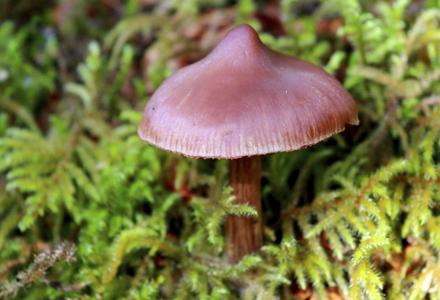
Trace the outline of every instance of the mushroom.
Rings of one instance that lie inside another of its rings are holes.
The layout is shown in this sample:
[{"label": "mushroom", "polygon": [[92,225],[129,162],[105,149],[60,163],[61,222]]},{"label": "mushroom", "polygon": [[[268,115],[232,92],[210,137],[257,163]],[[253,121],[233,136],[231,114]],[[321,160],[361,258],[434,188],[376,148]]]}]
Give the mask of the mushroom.
[{"label": "mushroom", "polygon": [[258,218],[229,216],[226,225],[226,252],[231,262],[238,262],[243,256],[259,250],[262,244],[262,229],[260,183],[261,155],[269,153],[297,150],[317,143],[344,130],[347,124],[358,125],[356,104],[351,96],[336,79],[317,66],[272,50],[263,44],[255,30],[248,25],[241,25],[229,31],[212,52],[202,60],[176,71],[157,89],[146,106],[138,132],[140,139],[164,150],[196,158],[207,158],[230,159],[230,184],[233,188],[237,204],[251,204],[258,212]]}]

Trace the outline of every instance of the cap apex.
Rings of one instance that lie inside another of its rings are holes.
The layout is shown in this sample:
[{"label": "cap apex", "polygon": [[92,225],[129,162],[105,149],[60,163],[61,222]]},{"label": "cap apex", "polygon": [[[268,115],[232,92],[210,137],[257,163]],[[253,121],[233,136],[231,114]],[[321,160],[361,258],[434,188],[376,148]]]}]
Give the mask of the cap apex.
[{"label": "cap apex", "polygon": [[228,56],[234,53],[244,52],[249,54],[259,52],[264,46],[259,37],[258,33],[250,26],[246,24],[242,24],[234,28],[227,33],[220,42],[217,46],[212,53],[212,55],[224,56]]}]

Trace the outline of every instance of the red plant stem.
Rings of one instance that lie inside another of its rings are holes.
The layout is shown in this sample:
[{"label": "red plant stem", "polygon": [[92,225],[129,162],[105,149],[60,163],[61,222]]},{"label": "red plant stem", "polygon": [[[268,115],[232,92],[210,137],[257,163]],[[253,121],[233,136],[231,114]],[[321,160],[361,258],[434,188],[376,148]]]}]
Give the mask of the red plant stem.
[{"label": "red plant stem", "polygon": [[259,251],[262,245],[262,228],[261,205],[261,158],[259,155],[230,160],[230,184],[234,190],[233,194],[236,197],[235,204],[248,204],[254,207],[258,213],[258,217],[242,217],[231,215],[228,218],[226,225],[226,250],[230,263],[237,263],[246,255]]}]

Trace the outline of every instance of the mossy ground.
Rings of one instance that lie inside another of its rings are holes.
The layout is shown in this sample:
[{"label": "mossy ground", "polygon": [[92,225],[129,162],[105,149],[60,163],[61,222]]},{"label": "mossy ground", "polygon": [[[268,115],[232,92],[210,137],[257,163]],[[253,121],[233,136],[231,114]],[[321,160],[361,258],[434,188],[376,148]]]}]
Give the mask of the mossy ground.
[{"label": "mossy ground", "polygon": [[[0,298],[9,299],[413,299],[440,299],[440,164],[440,2],[432,0],[365,1],[349,0],[307,1],[298,0],[262,1],[193,0],[179,1],[145,0],[68,0],[52,1],[2,0],[0,4]],[[251,215],[252,208],[234,205],[227,179],[228,162],[220,160],[196,160],[164,152],[139,141],[136,132],[146,102],[162,81],[176,70],[204,57],[231,27],[247,22],[258,31],[263,42],[274,49],[321,66],[343,83],[358,104],[360,124],[315,146],[289,153],[278,153],[263,156],[262,194],[265,244],[261,252],[247,257],[237,265],[231,265],[224,258],[223,224],[228,214]]]}]

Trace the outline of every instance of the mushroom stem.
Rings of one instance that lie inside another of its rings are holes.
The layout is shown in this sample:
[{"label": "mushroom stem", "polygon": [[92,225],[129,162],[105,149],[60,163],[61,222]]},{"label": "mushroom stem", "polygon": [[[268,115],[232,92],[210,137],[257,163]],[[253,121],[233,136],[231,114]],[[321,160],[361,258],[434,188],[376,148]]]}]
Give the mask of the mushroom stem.
[{"label": "mushroom stem", "polygon": [[258,213],[257,217],[252,218],[230,215],[227,220],[226,227],[226,250],[230,262],[235,263],[239,262],[245,255],[253,253],[259,250],[262,245],[262,228],[261,205],[261,156],[255,155],[256,156],[238,158],[230,160],[230,184],[234,190],[233,195],[236,197],[235,204],[248,204],[254,207]]}]

